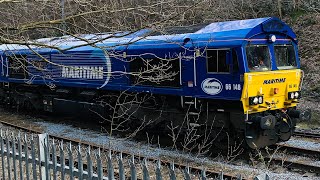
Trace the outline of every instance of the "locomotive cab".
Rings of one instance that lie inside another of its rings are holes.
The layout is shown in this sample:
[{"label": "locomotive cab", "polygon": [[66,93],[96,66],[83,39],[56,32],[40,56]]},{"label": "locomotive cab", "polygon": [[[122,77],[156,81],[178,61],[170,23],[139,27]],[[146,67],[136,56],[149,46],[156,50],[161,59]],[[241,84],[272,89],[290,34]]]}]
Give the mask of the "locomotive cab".
[{"label": "locomotive cab", "polygon": [[287,26],[280,21],[273,20],[262,24],[263,33],[254,36],[243,47],[245,66],[244,81],[241,99],[245,116],[245,122],[246,126],[245,133],[245,138],[248,145],[252,148],[258,148],[274,144],[280,141],[288,141],[295,129],[297,119],[301,116],[300,112],[295,109],[301,95],[301,86],[303,78],[303,72],[300,68],[300,65],[297,48],[297,39]]},{"label": "locomotive cab", "polygon": [[[252,20],[234,21],[212,24],[203,29],[202,32],[206,30],[217,31],[213,36],[215,38],[212,43],[209,43],[204,50],[206,55],[206,64],[199,60],[197,67],[203,70],[197,75],[201,85],[202,93],[208,96],[202,96],[208,104],[207,114],[210,114],[210,109],[214,109],[211,114],[214,114],[211,119],[219,120],[225,118],[221,126],[228,127],[230,132],[237,131],[239,136],[243,135],[246,143],[250,148],[259,148],[274,144],[278,142],[289,140],[293,133],[295,128],[297,119],[301,117],[302,113],[296,109],[301,93],[301,86],[303,79],[303,72],[300,68],[300,63],[298,53],[298,48],[296,35],[288,25],[276,18],[262,18]],[[201,66],[207,66],[206,73],[203,73],[204,68]],[[306,113],[307,117],[304,118],[310,118],[310,114]],[[218,117],[221,113],[225,117]]]}]

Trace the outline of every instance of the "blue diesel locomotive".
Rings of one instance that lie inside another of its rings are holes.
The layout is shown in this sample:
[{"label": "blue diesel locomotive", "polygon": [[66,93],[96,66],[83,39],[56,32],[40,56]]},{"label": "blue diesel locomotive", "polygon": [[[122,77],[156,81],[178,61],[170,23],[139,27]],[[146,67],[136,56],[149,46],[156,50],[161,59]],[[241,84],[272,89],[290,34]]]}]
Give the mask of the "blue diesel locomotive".
[{"label": "blue diesel locomotive", "polygon": [[[135,32],[121,32],[114,34],[87,34],[40,39],[24,44],[4,44],[0,45],[1,57],[0,79],[1,83],[0,94],[3,103],[18,106],[26,106],[51,112],[81,107],[102,109],[101,114],[105,110],[106,114],[110,113],[111,107],[116,105],[121,93],[133,93],[145,98],[136,105],[136,100],[130,99],[130,103],[121,103],[127,108],[116,108],[118,114],[131,112],[135,122],[145,118],[156,119],[147,126],[167,130],[169,125],[183,129],[193,128],[200,136],[207,132],[214,138],[222,134],[221,130],[228,132],[228,136],[243,141],[251,148],[258,148],[288,140],[291,136],[295,128],[296,121],[302,114],[295,108],[301,95],[300,90],[303,76],[298,55],[297,37],[290,27],[276,17],[263,18],[213,23],[207,25],[173,28],[167,29],[166,34],[158,34],[149,29],[145,29]],[[215,139],[221,142],[226,141],[223,137]],[[108,106],[100,102],[108,100]]]}]

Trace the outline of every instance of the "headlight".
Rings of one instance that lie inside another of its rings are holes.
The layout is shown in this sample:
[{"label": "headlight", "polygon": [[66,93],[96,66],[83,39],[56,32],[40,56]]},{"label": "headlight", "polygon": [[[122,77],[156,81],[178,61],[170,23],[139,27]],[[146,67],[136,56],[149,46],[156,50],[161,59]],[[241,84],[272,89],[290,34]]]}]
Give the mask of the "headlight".
[{"label": "headlight", "polygon": [[274,43],[276,40],[277,39],[275,35],[271,34],[269,36],[269,42]]},{"label": "headlight", "polygon": [[296,92],[289,92],[288,94],[288,98],[289,100],[298,99],[301,97],[301,93],[298,91],[294,91]]},{"label": "headlight", "polygon": [[249,105],[253,105],[262,104],[263,102],[263,96],[255,96],[253,97],[249,97]]},{"label": "headlight", "polygon": [[294,92],[290,93],[290,98],[293,99],[294,99]]}]

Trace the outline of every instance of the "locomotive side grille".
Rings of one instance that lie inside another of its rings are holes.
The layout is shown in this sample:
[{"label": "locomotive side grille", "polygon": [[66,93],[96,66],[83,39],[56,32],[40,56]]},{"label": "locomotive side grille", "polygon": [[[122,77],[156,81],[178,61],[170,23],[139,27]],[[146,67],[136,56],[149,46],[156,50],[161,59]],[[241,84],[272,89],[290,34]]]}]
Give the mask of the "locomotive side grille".
[{"label": "locomotive side grille", "polygon": [[26,55],[13,55],[8,57],[9,69],[9,76],[10,78],[25,79],[28,77],[27,68],[27,66]]},{"label": "locomotive side grille", "polygon": [[179,87],[180,85],[180,76],[179,78],[180,68],[179,59],[170,59],[148,58],[139,58],[141,57],[131,60],[130,65],[130,72],[132,72],[130,79],[132,85],[152,86],[161,87]]},{"label": "locomotive side grille", "polygon": [[54,64],[56,64],[52,66],[52,75],[55,79],[66,80],[64,79],[79,81],[79,80],[84,81],[93,81],[100,80],[104,79],[107,74],[106,71],[108,67],[112,65],[106,63],[106,59],[109,57],[101,51],[97,52],[80,52],[67,54],[51,54],[51,59]]}]

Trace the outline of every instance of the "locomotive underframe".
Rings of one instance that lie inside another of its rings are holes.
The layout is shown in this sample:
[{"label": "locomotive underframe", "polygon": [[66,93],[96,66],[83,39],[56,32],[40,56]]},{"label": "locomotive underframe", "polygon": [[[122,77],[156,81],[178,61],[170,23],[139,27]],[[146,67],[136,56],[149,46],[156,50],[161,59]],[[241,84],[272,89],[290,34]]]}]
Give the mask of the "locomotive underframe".
[{"label": "locomotive underframe", "polygon": [[246,144],[251,148],[258,148],[274,144],[280,141],[285,141],[289,139],[293,133],[299,112],[294,109],[269,111],[249,115],[243,114],[241,101],[212,100],[187,97],[172,96],[130,93],[123,97],[119,97],[119,92],[72,88],[59,88],[52,90],[45,86],[31,85],[10,83],[3,83],[0,89],[0,96],[3,103],[17,108],[22,107],[51,112],[57,112],[77,114],[81,116],[79,112],[86,113],[92,113],[103,117],[107,119],[114,118],[120,123],[126,121],[127,126],[134,127],[146,123],[145,127],[147,128],[160,130],[164,132],[170,132],[174,127],[182,134],[190,130],[195,131],[200,136],[206,136],[210,135],[212,139],[219,141],[219,144],[233,140],[246,140]]}]

